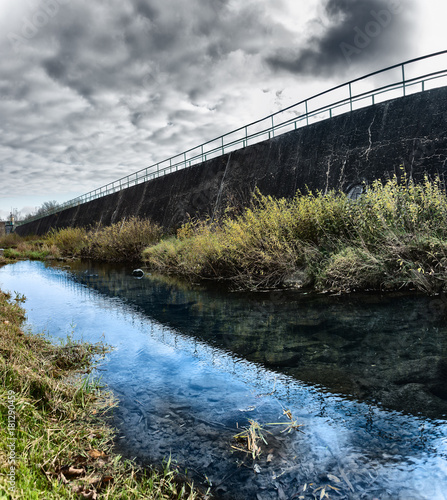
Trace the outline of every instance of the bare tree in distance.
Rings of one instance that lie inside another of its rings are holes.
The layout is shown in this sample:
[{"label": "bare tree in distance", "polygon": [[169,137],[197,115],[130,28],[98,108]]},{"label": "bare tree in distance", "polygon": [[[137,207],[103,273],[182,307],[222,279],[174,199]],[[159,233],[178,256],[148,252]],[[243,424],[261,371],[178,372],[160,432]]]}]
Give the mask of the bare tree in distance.
[{"label": "bare tree in distance", "polygon": [[53,200],[51,201],[47,201],[45,202],[38,208],[32,213],[27,214],[22,220],[24,222],[33,217],[40,216],[44,216],[46,213],[59,207],[59,203],[57,201]]}]

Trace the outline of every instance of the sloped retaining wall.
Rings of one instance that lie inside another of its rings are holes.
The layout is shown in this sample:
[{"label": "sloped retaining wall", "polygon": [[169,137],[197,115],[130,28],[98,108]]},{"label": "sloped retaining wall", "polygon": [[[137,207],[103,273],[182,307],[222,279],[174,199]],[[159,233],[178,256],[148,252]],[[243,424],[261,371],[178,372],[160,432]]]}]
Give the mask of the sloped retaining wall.
[{"label": "sloped retaining wall", "polygon": [[358,110],[302,128],[188,168],[167,175],[18,227],[16,232],[20,234],[44,234],[52,228],[61,228],[69,226],[89,226],[99,222],[106,225],[133,215],[150,218],[167,228],[175,227],[183,221],[187,215],[213,216],[229,204],[246,205],[256,186],[262,193],[282,197],[293,197],[297,191],[339,189],[353,193],[362,183],[401,174],[403,170],[417,181],[423,179],[425,174],[444,177],[447,163],[447,86],[397,99]]}]

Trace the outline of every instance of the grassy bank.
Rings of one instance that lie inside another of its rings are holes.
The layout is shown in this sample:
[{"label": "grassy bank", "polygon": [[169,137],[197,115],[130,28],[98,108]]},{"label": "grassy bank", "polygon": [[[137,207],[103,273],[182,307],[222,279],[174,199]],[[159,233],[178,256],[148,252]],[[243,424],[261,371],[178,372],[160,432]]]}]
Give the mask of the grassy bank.
[{"label": "grassy bank", "polygon": [[444,187],[439,180],[429,181],[417,185],[404,179],[399,182],[395,178],[386,183],[376,182],[369,186],[366,194],[356,201],[349,200],[343,193],[333,192],[325,194],[298,194],[293,200],[277,199],[256,193],[251,206],[236,216],[230,210],[218,220],[190,221],[179,229],[176,236],[166,236],[158,226],[146,220],[132,218],[105,228],[98,227],[88,231],[78,228],[69,228],[51,233],[42,239],[15,239],[12,235],[9,242],[0,242],[6,248],[3,259],[28,258],[71,258],[86,257],[101,261],[132,262],[144,260],[147,266],[164,274],[173,274],[190,279],[209,279],[226,281],[235,289],[255,289],[294,285],[320,291],[385,290],[408,288],[436,294],[447,288],[447,200]]},{"label": "grassy bank", "polygon": [[113,454],[114,433],[107,420],[107,415],[115,403],[109,394],[102,392],[96,383],[87,375],[96,356],[104,354],[104,346],[67,342],[57,346],[41,336],[32,335],[23,330],[24,312],[20,305],[21,297],[12,298],[0,291],[0,498],[20,499],[100,498],[189,499],[203,498],[166,466],[163,470],[141,471],[133,464]]},{"label": "grassy bank", "polygon": [[343,193],[297,195],[293,200],[277,199],[256,194],[251,207],[238,216],[224,216],[219,221],[190,222],[180,229],[176,238],[167,239],[146,249],[143,256],[148,266],[162,272],[177,274],[190,278],[228,280],[235,288],[250,289],[282,286],[290,282],[316,290],[349,290],[413,288],[430,293],[439,292],[447,287],[447,201],[445,191],[438,180],[417,185],[410,182],[399,182],[395,178],[386,183],[375,182],[359,200],[351,201]]},{"label": "grassy bank", "polygon": [[43,237],[30,237],[22,238],[15,234],[12,234],[0,239],[0,248],[5,248],[1,262],[6,263],[19,259],[44,260],[74,258],[89,258],[100,261],[115,262],[136,262],[141,261],[142,252],[148,245],[152,245],[160,241],[162,234],[161,227],[149,221],[135,217],[132,217],[107,227],[98,226],[87,230],[83,228],[68,228],[57,231],[52,231]]}]

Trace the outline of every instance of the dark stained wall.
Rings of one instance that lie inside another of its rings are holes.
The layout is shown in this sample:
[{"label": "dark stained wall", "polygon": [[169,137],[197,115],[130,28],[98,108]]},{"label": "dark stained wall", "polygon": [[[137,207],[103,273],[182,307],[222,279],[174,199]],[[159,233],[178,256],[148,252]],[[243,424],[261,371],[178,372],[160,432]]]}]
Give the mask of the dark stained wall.
[{"label": "dark stained wall", "polygon": [[188,168],[167,175],[21,226],[15,230],[20,234],[44,234],[52,228],[61,228],[69,226],[90,226],[99,222],[107,225],[133,215],[150,218],[167,228],[175,227],[183,221],[187,215],[214,216],[229,204],[246,205],[256,186],[262,193],[282,197],[293,197],[297,191],[339,189],[349,192],[359,185],[405,172],[416,181],[422,180],[424,175],[445,177],[447,158],[447,86],[397,99],[358,110],[302,128]]}]

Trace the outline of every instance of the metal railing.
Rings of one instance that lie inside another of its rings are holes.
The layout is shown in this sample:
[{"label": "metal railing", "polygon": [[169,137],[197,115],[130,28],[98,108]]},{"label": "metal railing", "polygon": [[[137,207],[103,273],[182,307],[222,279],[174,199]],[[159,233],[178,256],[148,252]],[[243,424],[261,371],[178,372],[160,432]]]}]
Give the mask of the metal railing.
[{"label": "metal railing", "polygon": [[[208,160],[282,134],[289,131],[348,112],[381,102],[438,87],[447,85],[447,50],[403,62],[366,75],[337,86],[299,102],[261,119],[239,128],[177,155],[140,170],[64,203],[45,213],[26,220],[29,222],[93,200],[170,173]],[[435,67],[444,67],[440,70],[434,70]]]}]

